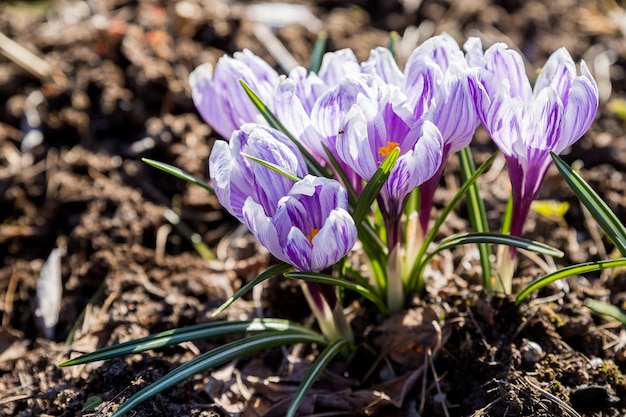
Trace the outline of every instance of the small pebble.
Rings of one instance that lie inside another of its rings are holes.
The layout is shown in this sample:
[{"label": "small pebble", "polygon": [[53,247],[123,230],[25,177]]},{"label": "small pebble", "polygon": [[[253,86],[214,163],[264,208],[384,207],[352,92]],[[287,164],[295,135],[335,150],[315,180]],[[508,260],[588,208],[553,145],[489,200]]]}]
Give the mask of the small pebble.
[{"label": "small pebble", "polygon": [[525,339],[524,338],[520,347],[522,358],[525,364],[530,365],[534,364],[540,361],[543,355],[543,351],[541,347],[538,343]]}]

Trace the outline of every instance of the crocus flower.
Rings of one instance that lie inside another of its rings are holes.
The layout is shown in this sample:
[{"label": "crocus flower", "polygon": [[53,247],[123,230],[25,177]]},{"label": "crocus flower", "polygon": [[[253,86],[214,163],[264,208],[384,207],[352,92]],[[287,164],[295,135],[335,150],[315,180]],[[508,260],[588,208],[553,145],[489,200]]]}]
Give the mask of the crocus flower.
[{"label": "crocus flower", "polygon": [[360,95],[373,95],[375,78],[370,75],[357,74],[350,76],[345,76],[338,84],[331,88],[327,88],[315,101],[309,109],[306,101],[297,96],[302,88],[293,78],[283,79],[278,86],[274,104],[277,117],[294,136],[302,143],[321,161],[325,161],[329,165],[324,147],[331,151],[339,161],[343,172],[349,180],[352,187],[359,193],[363,186],[362,181],[348,165],[342,164],[341,159],[337,158],[335,142],[337,138],[343,118]]},{"label": "crocus flower", "polygon": [[226,139],[243,124],[253,122],[264,122],[262,117],[240,84],[240,79],[251,87],[264,103],[271,105],[273,94],[279,79],[277,72],[263,60],[247,49],[234,54],[233,58],[226,56],[221,57],[215,67],[207,63],[196,68],[189,77],[194,104],[206,122],[218,133]]},{"label": "crocus flower", "polygon": [[[400,148],[400,154],[380,192],[378,203],[385,224],[388,253],[387,274],[387,301],[390,311],[398,311],[404,303],[404,281],[408,276],[409,269],[401,267],[402,261],[401,219],[408,195],[416,188],[425,182],[437,172],[442,161],[443,141],[439,130],[430,120],[416,120],[405,97],[397,87],[374,80],[371,85],[377,87],[359,94],[339,126],[339,134],[335,141],[336,151],[341,160],[365,180],[370,180],[386,157],[396,148]],[[342,84],[349,84],[351,80],[347,79]]]},{"label": "crocus flower", "polygon": [[420,187],[420,204],[419,217],[422,233],[427,231],[435,191],[439,184],[446,164],[452,154],[469,145],[479,121],[470,86],[474,84],[477,70],[470,67],[455,40],[449,35],[445,33],[429,39],[413,51],[405,67],[403,82],[401,88],[408,98],[411,107],[416,118],[425,118],[432,121],[440,131],[443,141],[442,162],[438,171]]},{"label": "crocus flower", "polygon": [[293,185],[293,181],[278,173],[250,159],[244,155],[249,155],[278,166],[300,178],[304,177],[308,172],[302,156],[296,146],[283,133],[266,126],[252,123],[243,125],[240,129],[233,132],[229,142],[223,141],[215,141],[209,160],[209,172],[214,190],[221,205],[230,213],[242,222],[245,220],[242,211],[244,204],[248,200],[256,202],[263,210],[267,216],[273,216],[277,208],[279,200],[289,192]]},{"label": "crocus flower", "polygon": [[[596,114],[598,106],[598,91],[597,86],[584,61],[580,62],[580,76],[573,60],[565,48],[561,48],[552,54],[539,74],[533,90],[527,76],[521,55],[504,44],[498,43],[489,48],[484,54],[482,67],[480,71],[480,84],[476,84],[476,104],[483,124],[505,156],[512,188],[513,204],[512,220],[510,234],[520,236],[532,202],[537,195],[551,161],[550,151],[558,154],[581,138],[589,128]],[[467,47],[476,58],[480,44],[473,39]]]},{"label": "crocus flower", "polygon": [[[348,206],[347,191],[335,180],[308,175],[301,180],[295,183],[286,195],[280,199],[274,212],[270,213],[252,197],[247,198],[242,211],[245,223],[263,246],[267,248],[275,257],[290,264],[300,271],[311,272],[319,272],[331,267],[347,254],[356,243],[357,231],[354,221],[347,211]],[[266,187],[271,187],[273,183],[266,183]]]},{"label": "crocus flower", "polygon": [[[365,180],[370,180],[387,155],[396,147],[400,148],[400,155],[381,191],[380,207],[387,219],[397,224],[403,212],[405,199],[411,191],[428,180],[439,169],[442,159],[442,138],[439,129],[429,120],[416,120],[411,111],[406,98],[397,87],[373,82],[374,88],[361,92],[341,121],[337,130],[339,134],[334,143],[339,157]],[[343,82],[347,87],[354,80],[348,79]]]}]

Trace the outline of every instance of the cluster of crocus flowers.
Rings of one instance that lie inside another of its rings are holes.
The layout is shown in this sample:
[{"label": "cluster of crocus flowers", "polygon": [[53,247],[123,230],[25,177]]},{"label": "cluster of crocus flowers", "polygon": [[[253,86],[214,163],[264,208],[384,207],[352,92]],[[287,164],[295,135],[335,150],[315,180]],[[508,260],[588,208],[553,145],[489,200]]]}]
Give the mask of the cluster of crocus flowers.
[{"label": "cluster of crocus flowers", "polygon": [[[261,59],[248,51],[221,58],[215,68],[205,65],[195,70],[190,77],[194,102],[207,122],[230,143],[217,141],[211,155],[209,170],[218,199],[230,213],[242,221],[272,254],[302,272],[327,272],[352,249],[359,233],[349,211],[348,194],[358,198],[387,155],[399,148],[399,156],[377,198],[387,252],[387,299],[390,311],[400,309],[406,297],[407,265],[428,228],[435,192],[450,156],[469,144],[480,121],[502,151],[507,161],[513,192],[512,235],[520,236],[531,202],[536,196],[550,161],[550,150],[558,154],[582,136],[593,120],[598,104],[597,88],[583,61],[579,76],[571,56],[562,48],[551,56],[532,89],[520,54],[499,43],[484,51],[478,38],[467,40],[464,53],[452,37],[444,33],[427,40],[411,54],[403,71],[399,69],[389,49],[375,48],[367,61],[359,63],[350,49],[326,54],[317,74],[300,67],[281,77]],[[321,165],[343,182],[311,175],[298,148],[287,136],[267,125],[240,85],[240,80],[250,87],[287,130]],[[332,311],[337,305],[330,293],[307,285],[306,290],[319,322],[322,309],[317,301],[321,296]],[[419,211],[406,218],[405,205],[412,192],[419,194]],[[500,275],[512,274],[513,251],[509,251]],[[412,236],[402,232],[407,222],[411,224]],[[510,284],[504,284],[502,291],[510,294]]]}]

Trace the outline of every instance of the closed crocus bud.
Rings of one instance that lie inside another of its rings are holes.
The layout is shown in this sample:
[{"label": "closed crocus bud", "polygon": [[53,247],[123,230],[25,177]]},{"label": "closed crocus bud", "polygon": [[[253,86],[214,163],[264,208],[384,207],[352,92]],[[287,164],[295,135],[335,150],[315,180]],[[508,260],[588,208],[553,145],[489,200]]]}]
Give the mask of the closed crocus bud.
[{"label": "closed crocus bud", "polygon": [[240,80],[244,81],[259,97],[266,104],[270,104],[280,75],[263,60],[248,50],[243,51],[235,53],[234,57],[224,56],[220,58],[214,69],[211,64],[204,64],[195,69],[191,74],[189,78],[194,104],[205,121],[218,133],[226,139],[243,124],[253,122],[264,122],[262,117],[240,84]]},{"label": "closed crocus bud", "polygon": [[320,272],[334,265],[350,251],[356,242],[357,234],[356,226],[348,211],[348,202],[347,193],[343,186],[335,180],[308,175],[294,184],[285,197],[280,199],[275,213],[268,215],[263,207],[252,198],[246,200],[243,210],[244,222],[261,243],[276,257],[290,264],[299,271],[308,272]]},{"label": "closed crocus bud", "polygon": [[243,222],[242,208],[247,199],[256,202],[268,216],[273,215],[281,198],[287,194],[293,185],[293,181],[263,165],[249,159],[246,155],[252,156],[264,161],[272,163],[301,178],[308,173],[305,163],[299,150],[285,135],[278,131],[263,125],[255,124],[246,124],[233,133],[229,142],[223,141],[216,141],[209,159],[209,172],[214,190],[221,205],[230,213],[238,219]]}]

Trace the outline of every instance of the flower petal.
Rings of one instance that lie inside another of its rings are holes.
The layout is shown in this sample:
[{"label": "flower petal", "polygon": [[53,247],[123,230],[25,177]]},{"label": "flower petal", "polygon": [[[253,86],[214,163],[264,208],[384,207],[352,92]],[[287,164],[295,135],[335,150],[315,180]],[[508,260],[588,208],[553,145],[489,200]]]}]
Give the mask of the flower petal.
[{"label": "flower petal", "polygon": [[335,264],[347,254],[353,247],[357,238],[357,230],[354,221],[347,211],[343,210],[334,210],[329,213],[326,221],[323,226],[312,240],[311,268],[315,271],[321,271]]},{"label": "flower petal", "polygon": [[374,74],[378,76],[388,84],[400,86],[402,82],[403,74],[398,67],[396,62],[389,48],[382,47],[378,47],[372,50],[371,50],[369,59],[361,64],[362,71],[363,73]]},{"label": "flower petal", "polygon": [[318,75],[329,87],[333,87],[339,84],[347,75],[360,73],[360,67],[356,57],[351,49],[346,48],[337,51],[324,54]]},{"label": "flower petal", "polygon": [[290,133],[301,143],[321,159],[325,159],[325,153],[321,144],[321,139],[311,122],[309,116],[305,110],[301,101],[296,95],[296,83],[291,79],[283,79],[278,85],[274,99],[274,111],[276,116]]},{"label": "flower petal", "polygon": [[254,235],[264,247],[278,259],[288,262],[288,258],[284,253],[283,249],[279,241],[277,231],[272,222],[271,218],[266,215],[262,206],[252,200],[252,198],[248,198],[245,203],[242,211],[243,217],[243,221]]},{"label": "flower petal", "polygon": [[562,47],[553,53],[546,62],[538,76],[534,86],[533,92],[535,97],[545,88],[552,85],[556,90],[564,105],[567,106],[571,82],[576,77],[576,66],[570,55],[564,47]]},{"label": "flower petal", "polygon": [[504,80],[508,80],[509,86],[510,96],[522,98],[524,105],[528,105],[532,99],[532,90],[526,74],[523,58],[517,51],[510,49],[503,43],[496,43],[485,52],[484,60],[484,66],[481,72],[481,78],[490,97],[492,97],[496,94]]},{"label": "flower petal", "polygon": [[579,139],[590,127],[597,113],[599,100],[597,85],[589,72],[584,61],[580,63],[582,75],[577,77],[572,83],[565,114],[565,118],[561,134],[562,138],[554,149],[554,153],[560,153]]}]

